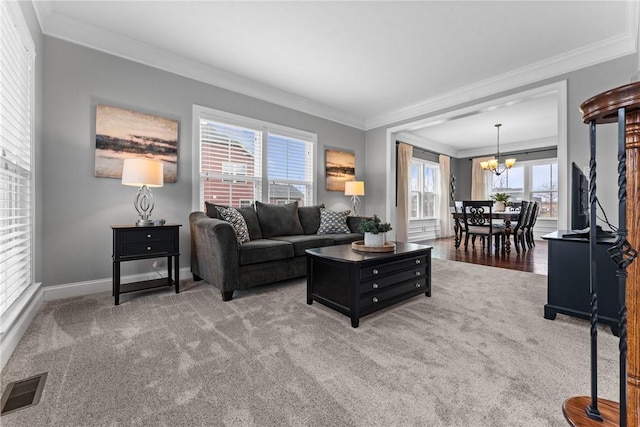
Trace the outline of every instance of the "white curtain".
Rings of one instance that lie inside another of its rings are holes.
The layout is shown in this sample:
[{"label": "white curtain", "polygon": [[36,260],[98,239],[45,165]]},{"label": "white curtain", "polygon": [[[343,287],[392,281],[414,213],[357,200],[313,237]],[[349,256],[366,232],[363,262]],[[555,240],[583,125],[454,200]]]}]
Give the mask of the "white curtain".
[{"label": "white curtain", "polygon": [[439,215],[440,237],[447,237],[452,235],[451,222],[451,215],[449,203],[450,197],[450,188],[449,184],[450,176],[450,157],[441,154],[439,156],[440,178]]},{"label": "white curtain", "polygon": [[409,180],[413,147],[407,144],[399,143],[397,151],[398,160],[397,183],[397,213],[396,240],[400,242],[408,242],[409,214]]},{"label": "white curtain", "polygon": [[472,162],[472,176],[471,199],[474,200],[487,200],[488,198],[490,181],[486,177],[487,173],[480,165],[480,161],[488,161],[494,157],[484,157],[482,158],[474,158]]}]

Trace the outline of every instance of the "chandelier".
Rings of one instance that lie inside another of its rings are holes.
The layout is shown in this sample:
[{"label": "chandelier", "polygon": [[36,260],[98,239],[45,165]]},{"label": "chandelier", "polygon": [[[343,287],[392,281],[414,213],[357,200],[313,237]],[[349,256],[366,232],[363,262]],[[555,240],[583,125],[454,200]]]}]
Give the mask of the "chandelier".
[{"label": "chandelier", "polygon": [[504,164],[504,168],[501,170],[499,170],[500,162],[499,136],[499,131],[502,124],[494,124],[497,129],[497,151],[496,158],[492,159],[488,161],[479,162],[483,170],[489,170],[497,176],[501,175],[504,172],[512,167],[516,163],[516,159],[514,158],[505,159]]}]

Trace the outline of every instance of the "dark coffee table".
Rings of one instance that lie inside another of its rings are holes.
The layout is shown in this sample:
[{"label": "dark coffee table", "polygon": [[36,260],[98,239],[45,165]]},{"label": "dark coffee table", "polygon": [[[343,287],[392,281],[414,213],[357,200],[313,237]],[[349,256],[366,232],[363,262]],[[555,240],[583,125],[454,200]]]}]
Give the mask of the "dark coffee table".
[{"label": "dark coffee table", "polygon": [[395,251],[382,253],[362,252],[351,249],[351,244],[307,249],[307,305],[316,301],[350,317],[352,327],[357,328],[361,317],[422,293],[431,297],[431,251],[432,247],[418,244],[397,242]]}]

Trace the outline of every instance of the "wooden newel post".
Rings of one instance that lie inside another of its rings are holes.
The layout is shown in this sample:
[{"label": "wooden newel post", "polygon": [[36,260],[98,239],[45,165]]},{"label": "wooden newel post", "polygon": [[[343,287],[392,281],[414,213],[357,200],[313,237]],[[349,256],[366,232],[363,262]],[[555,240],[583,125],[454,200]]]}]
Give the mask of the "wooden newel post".
[{"label": "wooden newel post", "polygon": [[[581,396],[568,399],[563,406],[564,415],[571,426],[610,426],[619,425],[625,427],[640,426],[640,262],[637,257],[640,246],[640,82],[635,82],[597,95],[584,102],[581,106],[584,122],[590,124],[592,140],[592,148],[595,143],[595,125],[607,123],[618,123],[618,152],[619,220],[616,244],[609,250],[612,260],[618,267],[617,274],[619,286],[620,370],[620,392],[621,404],[607,400],[597,398],[597,390],[592,390],[592,397]],[[592,149],[592,177],[595,182],[595,157]],[[597,313],[597,285],[593,297],[596,303],[591,312]],[[592,383],[597,373],[593,371],[598,365],[592,361]],[[602,420],[595,419],[592,407]],[[595,335],[592,330],[592,345],[595,341]],[[606,149],[613,149],[611,145],[606,145]],[[591,239],[595,239],[594,232]]]}]

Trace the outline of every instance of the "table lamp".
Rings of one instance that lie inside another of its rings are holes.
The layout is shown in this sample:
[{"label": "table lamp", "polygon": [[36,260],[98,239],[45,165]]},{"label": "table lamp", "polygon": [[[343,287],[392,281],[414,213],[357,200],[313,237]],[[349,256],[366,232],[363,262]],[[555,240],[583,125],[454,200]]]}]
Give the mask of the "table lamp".
[{"label": "table lamp", "polygon": [[138,186],[139,188],[134,202],[134,206],[141,218],[136,222],[136,226],[150,226],[154,224],[150,218],[154,205],[154,200],[151,191],[149,187],[163,187],[163,163],[159,161],[143,158],[128,158],[123,161],[122,180],[122,185]]},{"label": "table lamp", "polygon": [[357,212],[360,201],[358,196],[362,196],[365,195],[364,185],[364,181],[357,181],[349,181],[345,182],[345,196],[352,196],[351,201],[352,206],[354,214],[354,216],[357,216]]}]

